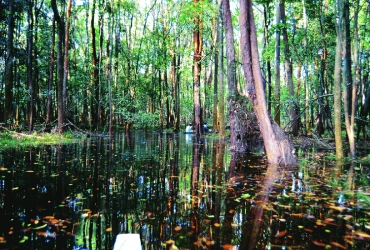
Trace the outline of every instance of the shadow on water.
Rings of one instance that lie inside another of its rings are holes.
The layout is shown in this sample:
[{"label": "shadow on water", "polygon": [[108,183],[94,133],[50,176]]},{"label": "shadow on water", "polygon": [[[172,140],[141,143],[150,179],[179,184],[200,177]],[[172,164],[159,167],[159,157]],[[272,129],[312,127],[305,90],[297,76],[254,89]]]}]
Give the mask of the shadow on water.
[{"label": "shadow on water", "polygon": [[113,249],[116,236],[123,233],[139,233],[143,249],[231,249],[368,249],[370,240],[370,224],[368,167],[336,165],[321,159],[315,151],[303,152],[300,157],[309,160],[305,166],[283,168],[267,165],[263,157],[255,155],[234,155],[227,151],[228,146],[219,141],[206,139],[196,142],[192,136],[183,134],[136,133],[129,136],[118,135],[112,139],[103,138],[91,139],[74,144],[0,150],[0,249]]}]

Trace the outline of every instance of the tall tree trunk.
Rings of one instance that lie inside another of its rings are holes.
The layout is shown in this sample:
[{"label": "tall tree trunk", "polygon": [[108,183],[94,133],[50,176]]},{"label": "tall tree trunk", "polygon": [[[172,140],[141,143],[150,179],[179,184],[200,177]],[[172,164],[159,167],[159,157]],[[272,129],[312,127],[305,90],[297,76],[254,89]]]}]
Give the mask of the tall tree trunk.
[{"label": "tall tree trunk", "polygon": [[108,104],[109,108],[108,121],[108,132],[110,137],[112,137],[113,133],[113,113],[112,92],[112,83],[111,85],[112,77],[113,55],[113,41],[117,41],[116,39],[114,40],[113,38],[115,21],[116,21],[112,13],[113,3],[110,4],[112,5],[107,4],[108,22],[108,26],[109,36],[106,47],[107,53],[107,61],[106,72],[107,76],[108,92]]},{"label": "tall tree trunk", "polygon": [[[359,44],[358,21],[358,17],[360,8],[359,4],[359,0],[355,0],[355,5],[354,19],[353,28],[354,29],[353,36],[354,40],[353,45],[353,49],[352,53],[353,57],[354,75],[352,80],[353,86],[347,86],[348,95],[352,95],[349,99],[348,108],[349,106],[348,117],[345,111],[346,126],[349,142],[351,159],[356,159],[356,151],[354,133],[355,119],[357,108],[357,102],[358,98],[357,91],[360,80],[360,70],[358,62],[359,57],[358,48]],[[350,25],[349,20],[349,16],[346,24],[346,32],[347,34],[346,39],[350,40],[349,27]],[[346,41],[346,54],[350,52],[351,45],[349,41]],[[348,12],[349,12],[349,4],[346,0],[348,8]],[[349,65],[351,60],[349,57]],[[351,77],[351,73],[349,73],[349,77]],[[347,12],[347,16],[350,14]],[[350,69],[350,64],[349,68]]]},{"label": "tall tree trunk", "polygon": [[34,125],[34,92],[33,71],[33,18],[33,0],[28,0],[27,3],[27,20],[28,24],[27,37],[27,78],[29,93],[29,104],[28,108],[29,128],[29,132],[33,131]]},{"label": "tall tree trunk", "polygon": [[176,91],[176,95],[177,97],[175,101],[175,108],[176,112],[175,117],[175,130],[178,131],[180,130],[180,91],[180,82],[181,72],[179,66],[180,68],[181,62],[181,58],[179,54],[177,57],[176,67],[177,65],[176,74],[176,85],[175,87]]},{"label": "tall tree trunk", "polygon": [[91,108],[91,113],[92,127],[97,128],[99,123],[98,99],[99,97],[99,88],[98,73],[99,75],[98,66],[98,60],[96,48],[96,41],[95,20],[95,14],[96,0],[93,0],[93,2],[90,25],[91,34],[92,58],[92,69],[91,76],[92,84],[91,88],[92,88],[90,108]]},{"label": "tall tree trunk", "polygon": [[219,95],[218,106],[218,114],[217,114],[219,122],[219,138],[223,140],[224,139],[226,135],[225,128],[225,113],[224,106],[225,108],[224,98],[225,94],[224,85],[224,56],[223,35],[223,22],[224,24],[223,15],[223,8],[221,5],[220,9],[220,13],[219,15],[220,21],[218,27],[219,44],[220,49],[219,50],[219,78],[218,87],[219,91],[218,97]]},{"label": "tall tree trunk", "polygon": [[8,0],[8,20],[7,24],[8,24],[7,36],[6,49],[5,70],[4,74],[5,88],[5,99],[4,116],[0,117],[0,121],[7,123],[9,119],[12,124],[13,122],[13,86],[14,86],[13,82],[14,78],[13,69],[14,62],[13,61],[14,53],[13,55],[14,31],[15,24],[14,15],[14,0]]},{"label": "tall tree trunk", "polygon": [[[220,20],[219,16],[221,15],[221,11],[219,7],[219,13],[216,20],[214,20],[213,25],[213,31],[215,39],[214,42],[215,53],[214,54],[214,67],[213,88],[213,122],[212,129],[213,127],[213,132],[219,132],[218,101],[219,101],[218,94],[218,79],[219,81],[218,75],[219,59],[218,61],[219,55],[219,49],[220,39],[219,34]],[[221,28],[222,30],[222,26],[221,24]]]},{"label": "tall tree trunk", "polygon": [[289,139],[281,129],[280,127],[271,123],[267,110],[264,90],[260,68],[258,50],[256,31],[254,20],[251,0],[240,0],[240,14],[239,19],[241,35],[240,40],[242,55],[244,74],[246,81],[245,95],[249,98],[252,103],[254,111],[255,111],[265,147],[267,158],[270,164],[287,165],[293,165],[297,164],[297,159],[295,156]]},{"label": "tall tree trunk", "polygon": [[228,0],[223,0],[224,23],[226,34],[226,46],[227,68],[227,75],[228,97],[228,110],[230,122],[230,134],[231,150],[239,152],[245,152],[247,148],[246,137],[246,129],[247,125],[243,123],[244,119],[242,121],[238,116],[240,112],[240,107],[245,108],[241,105],[242,99],[238,92],[236,81],[236,63],[235,56],[234,39],[230,7]]},{"label": "tall tree trunk", "polygon": [[[270,18],[269,7],[269,2],[266,2],[264,6],[264,49],[267,47],[268,47],[270,38],[269,35]],[[266,63],[267,79],[266,83],[268,92],[267,91],[268,100],[267,98],[268,106],[268,110],[271,115],[271,107],[272,103],[271,99],[272,89],[271,79],[272,81],[271,68],[271,62],[269,58],[265,63]]]},{"label": "tall tree trunk", "polygon": [[58,30],[57,61],[57,93],[58,115],[58,132],[61,133],[64,131],[64,121],[65,119],[63,106],[64,108],[63,101],[63,85],[64,69],[63,65],[64,61],[63,50],[64,32],[65,32],[64,22],[61,18],[59,14],[56,2],[56,0],[52,0],[51,3],[54,14],[54,17],[57,23]]},{"label": "tall tree trunk", "polygon": [[289,112],[291,123],[292,134],[295,136],[299,135],[298,134],[298,121],[296,111],[296,101],[294,88],[293,77],[292,60],[289,46],[289,42],[287,30],[286,25],[285,6],[285,2],[286,1],[282,0],[280,4],[280,11],[281,19],[284,25],[282,30],[283,32],[284,50],[285,66],[287,81],[287,85],[291,99],[289,101]]},{"label": "tall tree trunk", "polygon": [[[203,125],[202,121],[201,112],[200,88],[201,70],[201,64],[203,44],[201,32],[202,32],[202,21],[200,15],[196,14],[194,18],[194,29],[193,34],[194,54],[193,59],[194,57],[193,68],[193,88],[194,96],[193,94],[194,102],[194,119],[195,133],[197,138],[204,133]],[[195,5],[199,4],[199,0],[192,0]]]},{"label": "tall tree trunk", "polygon": [[355,148],[354,133],[354,122],[357,97],[356,93],[357,91],[357,83],[353,84],[352,80],[351,65],[351,47],[349,27],[350,26],[349,13],[349,0],[338,0],[339,31],[341,34],[342,61],[343,92],[344,112],[347,135],[350,147],[350,153],[352,158],[355,158],[356,154]]},{"label": "tall tree trunk", "polygon": [[180,130],[180,95],[179,80],[179,76],[180,78],[179,72],[180,56],[175,53],[178,41],[177,37],[173,42],[173,47],[170,53],[171,55],[171,79],[173,92],[172,90],[173,107],[174,123],[173,131],[175,132],[179,132]]},{"label": "tall tree trunk", "polygon": [[[341,124],[342,126],[341,117],[341,106],[342,102],[341,101],[341,69],[342,61],[341,48],[342,44],[341,39],[342,41],[342,33],[338,24],[336,28],[337,32],[337,36],[336,41],[337,41],[336,48],[335,60],[334,77],[334,123],[335,137],[336,155],[336,159],[339,161],[343,159],[343,150],[342,133]],[[341,1],[343,0],[338,0]]]},{"label": "tall tree trunk", "polygon": [[55,43],[55,18],[53,18],[52,23],[51,45],[50,54],[49,74],[48,87],[47,101],[46,120],[47,127],[50,123],[52,119],[52,95],[54,76],[55,50],[54,51]]},{"label": "tall tree trunk", "polygon": [[69,35],[70,19],[72,4],[72,0],[68,0],[66,15],[65,35],[64,50],[64,70],[63,74],[62,99],[64,115],[65,118],[68,118],[67,101],[67,86],[68,78],[69,64],[68,66],[69,60],[68,50],[69,48]]},{"label": "tall tree trunk", "polygon": [[[305,74],[304,78],[305,94],[305,123],[306,133],[307,135],[311,135],[310,116],[309,107],[310,109],[310,98],[308,82],[307,62],[304,62],[304,70]],[[303,12],[303,23],[305,34],[303,44],[305,50],[307,47],[307,26],[308,20],[307,22],[306,5],[305,0],[302,0]]]},{"label": "tall tree trunk", "polygon": [[[278,27],[275,32],[275,78],[274,99],[274,119],[276,123],[280,126],[280,28]],[[279,1],[276,5],[276,12],[275,16],[276,20],[276,25],[280,25],[280,3]]]}]

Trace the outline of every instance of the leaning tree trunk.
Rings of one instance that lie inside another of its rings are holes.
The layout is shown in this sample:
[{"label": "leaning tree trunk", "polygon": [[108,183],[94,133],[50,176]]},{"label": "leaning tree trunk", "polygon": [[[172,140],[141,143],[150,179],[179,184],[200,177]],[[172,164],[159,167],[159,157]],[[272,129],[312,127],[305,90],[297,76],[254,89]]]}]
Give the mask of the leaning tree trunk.
[{"label": "leaning tree trunk", "polygon": [[297,159],[294,154],[292,146],[288,138],[279,126],[271,122],[267,109],[264,90],[259,62],[257,39],[251,0],[240,0],[240,15],[239,19],[241,35],[240,40],[242,55],[244,74],[246,81],[245,95],[247,96],[252,103],[254,111],[257,117],[265,148],[269,164],[288,165],[293,165],[297,164]]}]

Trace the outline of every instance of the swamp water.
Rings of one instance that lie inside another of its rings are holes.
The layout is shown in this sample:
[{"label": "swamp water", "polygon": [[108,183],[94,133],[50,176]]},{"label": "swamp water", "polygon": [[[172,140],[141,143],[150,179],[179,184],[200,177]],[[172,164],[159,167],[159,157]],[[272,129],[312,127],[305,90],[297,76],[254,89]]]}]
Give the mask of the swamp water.
[{"label": "swamp water", "polygon": [[299,158],[306,163],[297,167],[279,168],[266,165],[263,156],[247,155],[240,159],[234,156],[227,150],[229,146],[214,140],[204,139],[199,143],[195,142],[193,136],[183,134],[135,133],[129,136],[118,135],[111,140],[104,138],[95,138],[68,145],[58,145],[0,150],[0,249],[113,249],[117,235],[121,233],[139,233],[143,249],[355,249],[370,249],[370,187],[368,179],[369,167],[357,162],[354,166],[335,166],[313,150],[298,150]]}]

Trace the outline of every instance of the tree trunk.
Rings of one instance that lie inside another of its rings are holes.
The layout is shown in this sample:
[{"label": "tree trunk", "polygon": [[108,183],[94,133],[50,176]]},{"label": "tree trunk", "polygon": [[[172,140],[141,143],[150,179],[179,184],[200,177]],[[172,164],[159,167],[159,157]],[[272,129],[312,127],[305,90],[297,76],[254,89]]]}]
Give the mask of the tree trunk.
[{"label": "tree trunk", "polygon": [[[280,29],[278,26],[275,32],[275,78],[274,99],[274,119],[276,123],[280,126]],[[276,25],[280,25],[280,3],[279,1],[276,5],[276,12],[275,16],[276,20]]]},{"label": "tree trunk", "polygon": [[284,25],[282,30],[283,32],[284,50],[285,66],[287,81],[287,85],[291,99],[289,101],[289,112],[291,123],[292,134],[295,136],[299,135],[298,134],[298,121],[296,111],[296,100],[294,88],[293,77],[292,62],[291,55],[289,47],[289,43],[286,25],[285,9],[285,5],[284,0],[280,3],[280,11],[281,19]]},{"label": "tree trunk", "polygon": [[213,22],[214,38],[215,36],[214,45],[215,50],[214,57],[214,67],[213,88],[213,125],[212,123],[213,132],[218,132],[220,131],[219,127],[218,106],[218,100],[219,102],[218,93],[218,79],[219,81],[218,75],[219,59],[218,61],[219,55],[219,43],[220,45],[219,29],[220,25],[222,30],[222,25],[220,24],[220,20],[219,16],[221,15],[221,11],[219,7],[219,13],[217,19]]},{"label": "tree trunk", "polygon": [[[341,43],[343,63],[342,70],[343,83],[342,81],[343,89],[344,112],[346,129],[350,148],[350,154],[353,159],[356,157],[355,143],[354,138],[354,121],[356,108],[357,94],[357,82],[352,83],[351,62],[351,48],[349,26],[350,26],[349,13],[349,4],[348,0],[338,0],[339,31],[341,34]],[[357,60],[355,62],[357,65]]]},{"label": "tree trunk", "polygon": [[173,131],[175,132],[179,132],[180,130],[180,97],[179,78],[180,76],[179,73],[180,55],[177,56],[175,52],[178,40],[174,38],[173,47],[170,53],[171,55],[171,78],[172,86],[173,92],[172,90],[173,108],[174,122],[173,127]]},{"label": "tree trunk", "polygon": [[227,75],[228,97],[228,110],[230,122],[230,136],[231,150],[238,152],[245,152],[247,148],[246,136],[247,132],[247,125],[242,121],[246,121],[245,116],[245,111],[240,109],[245,107],[241,103],[243,98],[239,95],[236,82],[236,62],[235,58],[234,37],[231,16],[230,6],[228,0],[223,0],[224,23],[226,34],[226,46],[227,68]]},{"label": "tree trunk", "polygon": [[340,27],[337,24],[337,39],[335,59],[334,78],[334,122],[335,136],[336,158],[339,161],[343,159],[343,148],[341,122],[341,103],[342,105],[341,98],[341,67],[342,63],[341,50],[341,43],[342,35],[340,31]]},{"label": "tree trunk", "polygon": [[118,41],[113,39],[115,19],[114,16],[112,21],[112,10],[113,4],[107,6],[108,11],[108,24],[109,38],[107,42],[106,48],[107,48],[107,72],[108,94],[109,115],[108,128],[108,132],[110,137],[112,137],[113,133],[113,112],[112,93],[112,83],[111,85],[112,77],[113,55],[113,41]]},{"label": "tree trunk", "polygon": [[240,40],[242,55],[244,74],[246,81],[245,95],[247,96],[252,103],[254,111],[256,114],[258,122],[263,139],[265,147],[267,158],[270,164],[283,165],[297,165],[297,159],[295,156],[289,139],[281,129],[281,128],[271,122],[267,110],[264,90],[260,68],[259,61],[257,41],[256,30],[254,20],[251,0],[240,0],[240,14],[239,19],[241,35]]},{"label": "tree trunk", "polygon": [[0,121],[7,123],[8,119],[12,124],[14,119],[13,114],[13,82],[14,78],[13,69],[13,64],[14,66],[13,59],[14,55],[13,53],[14,31],[15,22],[14,17],[14,0],[9,0],[8,5],[8,11],[9,9],[8,18],[8,25],[7,36],[6,49],[5,70],[4,74],[5,88],[5,103],[4,116],[0,117]]},{"label": "tree trunk", "polygon": [[98,66],[98,60],[96,48],[96,42],[95,21],[95,12],[96,0],[93,0],[93,4],[92,9],[90,25],[91,34],[92,58],[92,70],[91,75],[92,85],[91,87],[92,89],[90,106],[91,110],[91,120],[92,120],[91,124],[93,128],[98,128],[99,120],[98,102],[99,94],[99,90],[98,73],[99,75]]},{"label": "tree trunk", "polygon": [[58,28],[58,43],[57,48],[58,46],[57,55],[57,77],[58,75],[57,84],[57,92],[58,114],[58,132],[61,133],[64,131],[64,122],[65,116],[64,118],[63,91],[63,85],[64,69],[63,65],[64,61],[63,51],[64,31],[65,33],[64,23],[59,14],[57,7],[56,0],[52,0],[51,3],[54,14],[54,19],[56,20]]},{"label": "tree trunk", "polygon": [[219,43],[220,48],[219,51],[219,83],[218,81],[219,87],[218,86],[219,92],[218,96],[220,97],[218,101],[218,112],[217,114],[219,122],[219,138],[223,140],[224,139],[226,135],[225,128],[225,113],[224,106],[225,108],[224,98],[225,94],[224,87],[224,56],[223,35],[223,21],[224,23],[223,16],[223,9],[221,5],[220,10],[220,16],[219,14],[220,21],[218,27],[218,35],[220,40]]},{"label": "tree trunk", "polygon": [[50,123],[52,119],[52,93],[54,77],[55,50],[54,51],[55,43],[55,18],[53,18],[52,23],[51,45],[50,54],[49,74],[48,86],[47,101],[46,120],[46,125],[47,127]]},{"label": "tree trunk", "polygon": [[[269,43],[269,39],[270,39],[269,35],[270,19],[269,8],[269,4],[267,1],[264,6],[264,49],[263,47],[264,51],[267,46],[268,48]],[[272,86],[271,82],[272,78],[271,71],[271,63],[270,59],[267,59],[266,63],[267,79],[267,84],[266,82],[268,93],[267,91],[268,100],[267,98],[268,106],[268,111],[271,115],[271,107],[272,103],[271,99],[272,91]]]},{"label": "tree trunk", "polygon": [[[195,133],[197,138],[204,133],[202,120],[201,115],[201,109],[200,90],[201,68],[201,64],[203,44],[201,32],[202,32],[202,23],[199,13],[194,18],[194,25],[195,25],[193,33],[194,54],[193,75],[193,88],[194,96],[193,94],[194,102],[194,119]],[[196,6],[199,2],[199,0],[193,0],[193,2]]]},{"label": "tree trunk", "polygon": [[[347,131],[349,138],[350,150],[351,158],[354,159],[356,158],[356,151],[354,133],[355,119],[357,108],[357,104],[358,98],[357,91],[360,80],[360,67],[358,62],[359,56],[358,47],[359,49],[358,18],[360,8],[359,1],[360,0],[356,0],[355,3],[354,21],[353,28],[354,30],[353,35],[354,39],[353,46],[353,53],[352,51],[354,69],[353,84],[352,89],[350,88],[348,89],[353,91],[348,93],[352,95],[351,98],[351,102],[347,105],[350,105],[350,117],[348,117],[348,126],[347,123],[347,118],[346,121],[346,125]],[[347,43],[347,47],[348,45],[350,51],[350,44]],[[351,24],[347,23],[346,25],[348,26]],[[349,34],[347,39],[350,39]]]},{"label": "tree trunk", "polygon": [[33,131],[34,125],[34,92],[33,71],[33,18],[33,0],[28,0],[27,3],[27,20],[28,24],[27,39],[27,78],[29,93],[29,104],[28,108],[29,128],[29,132]]},{"label": "tree trunk", "polygon": [[[310,111],[309,113],[310,105],[310,98],[308,82],[308,73],[306,69],[307,69],[307,65],[306,61],[303,67],[304,67],[305,76],[304,76],[305,96],[305,123],[306,133],[307,135],[311,135],[310,116]],[[303,43],[304,49],[307,49],[307,22],[306,5],[305,0],[302,0],[303,12],[303,23],[305,34]]]},{"label": "tree trunk", "polygon": [[67,86],[68,78],[69,64],[68,66],[69,60],[68,50],[69,48],[69,35],[70,19],[72,4],[72,0],[68,0],[66,16],[65,34],[64,51],[64,65],[63,80],[62,95],[63,95],[62,99],[64,115],[65,118],[68,117],[67,102]]}]

